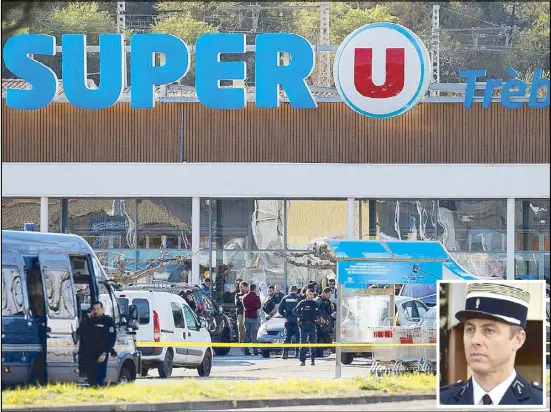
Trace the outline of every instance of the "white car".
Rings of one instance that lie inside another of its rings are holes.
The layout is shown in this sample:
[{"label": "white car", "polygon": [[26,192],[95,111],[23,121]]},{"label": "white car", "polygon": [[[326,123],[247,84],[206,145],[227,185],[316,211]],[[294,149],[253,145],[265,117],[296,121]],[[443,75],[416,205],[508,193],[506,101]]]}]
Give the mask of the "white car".
[{"label": "white car", "polygon": [[199,376],[209,376],[211,372],[213,353],[210,346],[211,338],[207,329],[200,322],[182,297],[172,293],[140,289],[116,291],[121,310],[124,314],[132,303],[138,307],[139,327],[136,336],[136,342],[197,342],[210,344],[200,347],[174,346],[176,347],[158,346],[139,347],[141,354],[142,376],[146,376],[150,368],[157,368],[160,378],[167,378],[171,376],[173,368],[183,367],[184,368],[197,369]]}]

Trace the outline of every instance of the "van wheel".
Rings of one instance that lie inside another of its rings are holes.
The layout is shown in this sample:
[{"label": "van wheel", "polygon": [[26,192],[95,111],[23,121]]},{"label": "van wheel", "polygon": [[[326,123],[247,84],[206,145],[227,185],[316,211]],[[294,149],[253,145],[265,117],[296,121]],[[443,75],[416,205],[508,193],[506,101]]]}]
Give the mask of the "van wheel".
[{"label": "van wheel", "polygon": [[173,367],[173,355],[172,350],[168,350],[165,356],[165,358],[163,362],[158,366],[158,372],[160,377],[163,378],[168,378],[171,376]]},{"label": "van wheel", "polygon": [[130,370],[126,367],[123,367],[123,368],[120,373],[118,381],[119,384],[126,384],[132,381],[132,374]]},{"label": "van wheel", "polygon": [[141,376],[147,376],[149,371],[149,368],[143,367],[141,370]]},{"label": "van wheel", "polygon": [[210,351],[211,350],[207,350],[202,361],[200,366],[198,368],[198,372],[199,376],[203,377],[207,377],[210,376],[212,365],[212,355]]},{"label": "van wheel", "polygon": [[341,363],[347,365],[351,364],[352,363],[354,358],[354,354],[352,353],[342,353],[341,356]]}]

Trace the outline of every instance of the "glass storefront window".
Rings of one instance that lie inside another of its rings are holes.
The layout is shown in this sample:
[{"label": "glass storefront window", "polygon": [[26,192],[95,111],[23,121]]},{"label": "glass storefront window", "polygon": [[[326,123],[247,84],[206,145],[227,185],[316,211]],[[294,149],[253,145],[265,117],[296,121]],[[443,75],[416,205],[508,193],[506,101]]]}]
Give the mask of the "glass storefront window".
[{"label": "glass storefront window", "polygon": [[459,265],[460,265],[470,273],[476,276],[485,277],[493,277],[506,279],[507,275],[507,256],[506,252],[502,253],[489,253],[479,252],[475,253],[463,252],[449,252]]},{"label": "glass storefront window", "polygon": [[[40,230],[40,198],[2,198],[2,230],[23,230],[25,223],[34,223],[36,232]],[[61,212],[60,199],[48,198],[48,231],[52,233],[60,233],[60,218]]]},{"label": "glass storefront window", "polygon": [[486,252],[491,253],[506,251],[506,223],[507,217],[506,200],[449,200],[379,200],[376,204],[377,223],[379,228],[378,237],[382,239],[387,238],[405,240],[435,240],[442,241],[448,251]]},{"label": "glass storefront window", "polygon": [[191,215],[192,203],[191,198],[180,199],[176,198],[154,198],[152,199],[137,199],[137,208],[138,247],[146,249],[191,249]]},{"label": "glass storefront window", "polygon": [[[283,248],[284,238],[284,206],[282,200],[259,199],[209,199],[202,207],[201,216],[206,215],[210,220],[213,249],[228,250],[278,250]],[[208,243],[202,247],[209,248]]]},{"label": "glass storefront window", "polygon": [[84,199],[69,199],[68,204],[68,211],[69,217],[68,232],[79,235],[86,239],[91,246],[95,249],[132,249],[136,247],[136,234],[135,205],[136,203],[134,199],[96,199],[86,198]]},{"label": "glass storefront window", "polygon": [[345,239],[347,234],[347,200],[288,200],[286,210],[287,249],[296,250],[304,250],[308,249],[309,244],[317,238],[324,237]]}]

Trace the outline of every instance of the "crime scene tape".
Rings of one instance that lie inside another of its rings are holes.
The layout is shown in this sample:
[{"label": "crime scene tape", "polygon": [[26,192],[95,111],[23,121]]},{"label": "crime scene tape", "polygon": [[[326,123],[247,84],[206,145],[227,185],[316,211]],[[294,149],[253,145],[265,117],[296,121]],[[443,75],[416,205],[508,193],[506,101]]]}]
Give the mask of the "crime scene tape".
[{"label": "crime scene tape", "polygon": [[136,347],[222,347],[227,347],[242,348],[246,347],[257,348],[288,348],[311,347],[368,347],[427,347],[436,346],[436,343],[421,343],[403,344],[397,343],[385,344],[363,343],[313,343],[315,344],[306,343],[302,344],[298,343],[293,344],[275,343],[242,343],[214,342],[210,343],[206,342],[136,342]]}]

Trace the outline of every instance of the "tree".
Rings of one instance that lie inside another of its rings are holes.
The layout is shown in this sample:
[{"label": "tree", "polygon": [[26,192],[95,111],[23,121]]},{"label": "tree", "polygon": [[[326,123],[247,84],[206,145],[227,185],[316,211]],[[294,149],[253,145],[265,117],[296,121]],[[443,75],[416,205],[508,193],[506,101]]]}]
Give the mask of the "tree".
[{"label": "tree", "polygon": [[[211,16],[216,15],[215,11],[220,5],[213,2],[161,2],[156,5],[160,14],[157,20],[150,30],[155,33],[162,33],[171,34],[180,38],[185,41],[187,45],[194,45],[199,36],[206,33],[213,33],[218,32],[218,28],[215,26],[197,18],[201,16],[205,19],[211,12]],[[181,83],[187,85],[193,85],[195,80],[195,54],[191,53],[190,70]]]}]

